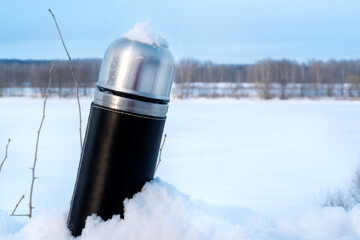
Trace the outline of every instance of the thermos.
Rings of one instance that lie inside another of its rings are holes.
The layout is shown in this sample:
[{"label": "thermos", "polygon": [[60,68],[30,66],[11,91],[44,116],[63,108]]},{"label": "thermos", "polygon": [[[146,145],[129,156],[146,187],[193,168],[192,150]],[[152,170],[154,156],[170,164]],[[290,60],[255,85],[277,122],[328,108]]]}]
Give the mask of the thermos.
[{"label": "thermos", "polygon": [[114,214],[120,214],[123,218],[124,210],[123,201],[127,198],[131,198],[135,193],[139,192],[146,182],[153,179],[168,108],[170,92],[174,76],[175,67],[174,58],[166,46],[151,45],[123,38],[114,41],[106,50],[102,63],[94,99],[91,106],[86,133],[68,219],[68,226],[73,236],[79,236],[84,228],[86,218],[95,213],[104,220],[110,219]]}]

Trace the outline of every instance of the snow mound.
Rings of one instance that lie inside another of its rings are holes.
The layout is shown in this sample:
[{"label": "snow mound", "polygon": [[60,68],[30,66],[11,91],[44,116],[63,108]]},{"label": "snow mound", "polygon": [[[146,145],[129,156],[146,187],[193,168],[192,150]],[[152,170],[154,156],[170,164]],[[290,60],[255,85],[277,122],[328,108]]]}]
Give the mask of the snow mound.
[{"label": "snow mound", "polygon": [[4,211],[1,211],[0,209],[0,236],[3,235],[11,234],[15,233],[19,231],[19,230],[24,225],[18,222],[12,217]]},{"label": "snow mound", "polygon": [[138,23],[135,24],[134,28],[130,30],[126,33],[121,36],[122,38],[126,38],[133,41],[136,41],[151,45],[164,47],[168,48],[170,46],[169,45],[166,39],[161,36],[161,35],[153,33],[151,29],[151,23],[148,19],[147,21]]},{"label": "snow mound", "polygon": [[[95,215],[87,218],[86,226],[78,240],[113,239],[135,239],[139,240],[144,239],[171,240],[202,239],[206,240],[217,239],[302,239],[360,239],[360,206],[355,207],[352,211],[346,212],[340,208],[327,208],[311,212],[298,217],[284,219],[271,219],[244,208],[228,206],[220,206],[192,200],[189,196],[183,194],[174,187],[158,179],[156,179],[145,185],[142,191],[129,200],[125,200],[125,219],[121,219],[118,215],[107,221],[103,221]],[[0,240],[67,240],[74,239],[66,227],[67,211],[63,209],[52,209],[38,215],[16,233],[9,229],[8,231],[0,228]],[[15,221],[9,217],[2,218],[6,213],[0,213],[0,220],[5,221],[1,226],[7,226],[6,224]]]}]

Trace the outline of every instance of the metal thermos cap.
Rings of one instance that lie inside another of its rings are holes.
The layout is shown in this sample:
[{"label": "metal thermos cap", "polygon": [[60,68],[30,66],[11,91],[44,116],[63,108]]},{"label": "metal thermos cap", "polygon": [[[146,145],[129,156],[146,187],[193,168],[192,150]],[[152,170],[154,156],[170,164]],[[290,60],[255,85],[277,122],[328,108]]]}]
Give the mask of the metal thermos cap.
[{"label": "metal thermos cap", "polygon": [[174,76],[175,66],[174,58],[171,53],[166,47],[162,46],[151,45],[131,40],[124,38],[120,38],[111,43],[107,49],[103,58],[98,83],[98,87],[108,90],[143,97],[146,99],[153,99],[168,102],[169,100],[171,88]]}]

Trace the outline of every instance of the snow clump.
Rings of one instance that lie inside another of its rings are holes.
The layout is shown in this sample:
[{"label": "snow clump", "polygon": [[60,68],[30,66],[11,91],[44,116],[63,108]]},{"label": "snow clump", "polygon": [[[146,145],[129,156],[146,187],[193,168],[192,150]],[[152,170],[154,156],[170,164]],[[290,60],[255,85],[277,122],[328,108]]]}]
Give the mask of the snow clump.
[{"label": "snow clump", "polygon": [[168,48],[169,46],[167,40],[160,35],[153,32],[152,33],[151,27],[151,23],[148,19],[147,21],[138,23],[135,24],[134,28],[130,30],[126,33],[121,36],[122,38],[126,38],[133,41],[136,41],[151,45],[164,47]]}]

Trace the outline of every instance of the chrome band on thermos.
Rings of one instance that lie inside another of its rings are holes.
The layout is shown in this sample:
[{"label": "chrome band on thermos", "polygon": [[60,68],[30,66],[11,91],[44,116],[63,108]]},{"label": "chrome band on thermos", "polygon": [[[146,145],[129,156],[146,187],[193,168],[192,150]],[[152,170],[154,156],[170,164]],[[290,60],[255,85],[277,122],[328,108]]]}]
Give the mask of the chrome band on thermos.
[{"label": "chrome band on thermos", "polygon": [[170,51],[165,47],[146,44],[122,38],[113,42],[108,48],[104,56],[93,102],[91,106],[86,134],[68,220],[68,227],[74,236],[79,236],[85,225],[86,218],[92,214],[96,214],[105,220],[110,219],[115,214],[124,215],[123,202],[126,198],[130,198],[142,188],[145,183],[153,178],[165,122],[172,82],[174,77],[175,63]]}]

